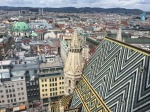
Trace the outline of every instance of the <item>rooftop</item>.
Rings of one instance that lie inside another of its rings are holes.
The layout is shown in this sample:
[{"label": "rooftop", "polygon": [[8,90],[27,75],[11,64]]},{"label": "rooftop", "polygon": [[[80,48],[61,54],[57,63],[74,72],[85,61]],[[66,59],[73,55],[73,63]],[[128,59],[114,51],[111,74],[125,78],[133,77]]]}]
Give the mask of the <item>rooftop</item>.
[{"label": "rooftop", "polygon": [[56,67],[63,67],[63,64],[61,58],[58,56],[57,55],[54,59],[54,61],[52,62],[41,63],[40,66],[40,68],[50,68],[53,67],[51,68]]},{"label": "rooftop", "polygon": [[0,61],[0,65],[10,65],[11,64],[11,60],[7,60],[3,61]]}]

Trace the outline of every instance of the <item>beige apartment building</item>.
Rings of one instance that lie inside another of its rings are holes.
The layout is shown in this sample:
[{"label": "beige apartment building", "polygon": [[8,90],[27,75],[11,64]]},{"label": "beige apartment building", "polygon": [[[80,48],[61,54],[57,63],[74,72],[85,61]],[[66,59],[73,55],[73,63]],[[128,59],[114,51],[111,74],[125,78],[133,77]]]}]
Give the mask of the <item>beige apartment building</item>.
[{"label": "beige apartment building", "polygon": [[60,96],[64,95],[64,81],[63,68],[63,64],[61,58],[58,56],[44,56],[46,57],[42,57],[42,58],[47,61],[40,64],[39,77],[40,96],[41,102],[43,102],[43,104],[47,104],[49,103],[49,99]]}]

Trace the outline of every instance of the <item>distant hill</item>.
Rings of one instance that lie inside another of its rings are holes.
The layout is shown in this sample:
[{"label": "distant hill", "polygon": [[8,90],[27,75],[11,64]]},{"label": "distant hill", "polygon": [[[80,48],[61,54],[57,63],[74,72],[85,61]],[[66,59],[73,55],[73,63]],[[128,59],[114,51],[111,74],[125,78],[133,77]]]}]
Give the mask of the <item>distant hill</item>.
[{"label": "distant hill", "polygon": [[[97,13],[101,12],[112,13],[128,13],[132,14],[132,13],[136,14],[136,13],[138,14],[144,12],[141,10],[137,9],[133,9],[117,8],[94,8],[86,7],[80,8],[70,7],[54,8],[50,8],[46,7],[48,8],[43,8],[44,11],[54,12],[58,12],[71,13],[79,13],[83,12],[84,13],[89,12],[87,13],[92,13],[96,12]],[[13,10],[13,11],[22,10],[28,10],[37,9],[39,8],[25,7],[18,7],[4,6],[0,6],[0,10],[4,10],[8,11]]]}]

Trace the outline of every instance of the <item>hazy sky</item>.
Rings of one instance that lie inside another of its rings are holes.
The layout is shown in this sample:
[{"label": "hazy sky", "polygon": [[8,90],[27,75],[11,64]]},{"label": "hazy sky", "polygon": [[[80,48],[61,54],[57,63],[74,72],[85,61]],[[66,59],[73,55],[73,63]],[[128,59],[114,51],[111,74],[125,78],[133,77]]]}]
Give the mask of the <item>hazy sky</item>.
[{"label": "hazy sky", "polygon": [[121,7],[122,8],[137,9],[141,9],[145,11],[150,11],[150,0],[0,0],[0,6],[19,6],[23,7],[21,6],[38,7],[93,7],[110,8],[115,8],[113,7],[117,8]]}]

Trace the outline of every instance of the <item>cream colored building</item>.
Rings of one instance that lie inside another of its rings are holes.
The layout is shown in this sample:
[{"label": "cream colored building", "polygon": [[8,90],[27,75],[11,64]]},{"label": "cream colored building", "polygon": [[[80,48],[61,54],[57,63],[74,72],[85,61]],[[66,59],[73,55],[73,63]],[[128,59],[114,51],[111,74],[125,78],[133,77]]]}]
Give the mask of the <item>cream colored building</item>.
[{"label": "cream colored building", "polygon": [[64,95],[64,80],[63,67],[63,63],[60,57],[58,56],[46,56],[41,58],[45,59],[43,58],[45,58],[46,62],[40,64],[39,77],[40,94],[40,98],[43,103],[44,104],[48,104],[49,100],[50,99],[54,97],[56,97]]}]

